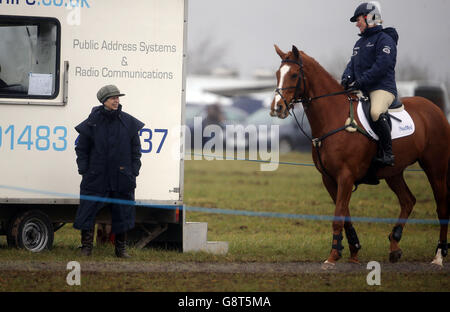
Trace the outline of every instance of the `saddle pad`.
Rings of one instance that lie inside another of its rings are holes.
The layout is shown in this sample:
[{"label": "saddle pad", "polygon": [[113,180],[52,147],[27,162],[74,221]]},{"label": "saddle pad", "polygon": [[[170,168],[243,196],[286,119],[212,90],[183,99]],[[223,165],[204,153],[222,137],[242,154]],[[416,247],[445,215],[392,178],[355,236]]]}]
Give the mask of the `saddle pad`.
[{"label": "saddle pad", "polygon": [[[394,118],[391,117],[392,126],[391,135],[392,139],[404,137],[413,134],[415,130],[415,126],[413,121],[411,117],[407,111],[404,108],[402,111],[396,112],[389,111],[390,115],[396,117]],[[357,111],[358,117],[363,127],[375,140],[379,140],[378,136],[375,133],[370,126],[368,121],[363,111],[361,102],[359,102],[357,107]],[[401,120],[401,122],[396,119],[397,118]]]}]

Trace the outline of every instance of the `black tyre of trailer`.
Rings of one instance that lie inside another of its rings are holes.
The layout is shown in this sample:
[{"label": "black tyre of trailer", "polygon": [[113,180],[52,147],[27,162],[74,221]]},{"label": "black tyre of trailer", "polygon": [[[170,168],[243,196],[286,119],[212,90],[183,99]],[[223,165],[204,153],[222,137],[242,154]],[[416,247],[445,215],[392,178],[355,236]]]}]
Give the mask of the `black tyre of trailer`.
[{"label": "black tyre of trailer", "polygon": [[38,210],[29,210],[18,214],[18,215],[13,218],[8,229],[7,240],[9,246],[28,250],[34,252],[40,252],[46,249],[51,249],[53,244],[54,236],[54,232],[53,225],[48,216],[44,213]]}]

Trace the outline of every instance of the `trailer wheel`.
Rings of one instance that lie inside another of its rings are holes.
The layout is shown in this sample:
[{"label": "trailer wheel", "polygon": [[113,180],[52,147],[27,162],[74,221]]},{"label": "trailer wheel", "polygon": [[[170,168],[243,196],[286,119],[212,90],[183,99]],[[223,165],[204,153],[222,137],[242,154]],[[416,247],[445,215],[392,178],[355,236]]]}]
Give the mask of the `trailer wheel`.
[{"label": "trailer wheel", "polygon": [[40,211],[38,210],[29,210],[20,214],[14,218],[11,224],[8,235],[8,245],[15,246],[13,247],[22,248],[34,252],[39,252],[45,249],[51,249],[53,244],[54,234],[53,226],[48,216]]}]

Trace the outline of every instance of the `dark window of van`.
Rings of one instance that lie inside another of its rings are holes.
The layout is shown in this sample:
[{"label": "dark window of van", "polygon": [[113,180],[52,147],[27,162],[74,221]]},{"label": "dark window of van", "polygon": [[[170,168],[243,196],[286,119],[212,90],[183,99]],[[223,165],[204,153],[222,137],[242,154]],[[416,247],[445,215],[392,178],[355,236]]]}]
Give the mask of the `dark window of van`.
[{"label": "dark window of van", "polygon": [[60,56],[60,49],[61,27],[59,21],[53,18],[10,16],[0,15],[0,98],[54,99],[59,94]]},{"label": "dark window of van", "polygon": [[447,109],[445,106],[445,96],[444,92],[441,87],[435,86],[420,86],[415,89],[415,96],[420,96],[426,98],[431,101],[435,104],[445,113],[447,113]]}]

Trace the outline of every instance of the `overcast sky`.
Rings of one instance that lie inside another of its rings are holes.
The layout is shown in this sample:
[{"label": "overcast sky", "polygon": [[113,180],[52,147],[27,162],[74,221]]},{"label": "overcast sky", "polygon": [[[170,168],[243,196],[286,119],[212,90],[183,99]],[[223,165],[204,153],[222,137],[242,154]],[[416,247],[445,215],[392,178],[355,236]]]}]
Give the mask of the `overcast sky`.
[{"label": "overcast sky", "polygon": [[[226,45],[226,55],[220,65],[226,65],[239,70],[242,76],[250,76],[258,67],[272,70],[279,67],[279,58],[273,47],[274,42],[284,51],[289,50],[293,44],[314,58],[326,68],[330,65],[331,60],[337,57],[349,59],[353,46],[358,38],[358,29],[349,20],[360,1],[350,0],[197,0],[188,0],[188,50],[191,51],[199,42],[207,37],[211,37],[216,45]],[[434,74],[441,79],[450,79],[450,0],[380,0],[383,23],[383,27],[395,27],[399,35],[397,64],[408,58],[425,66],[430,66]]]}]

